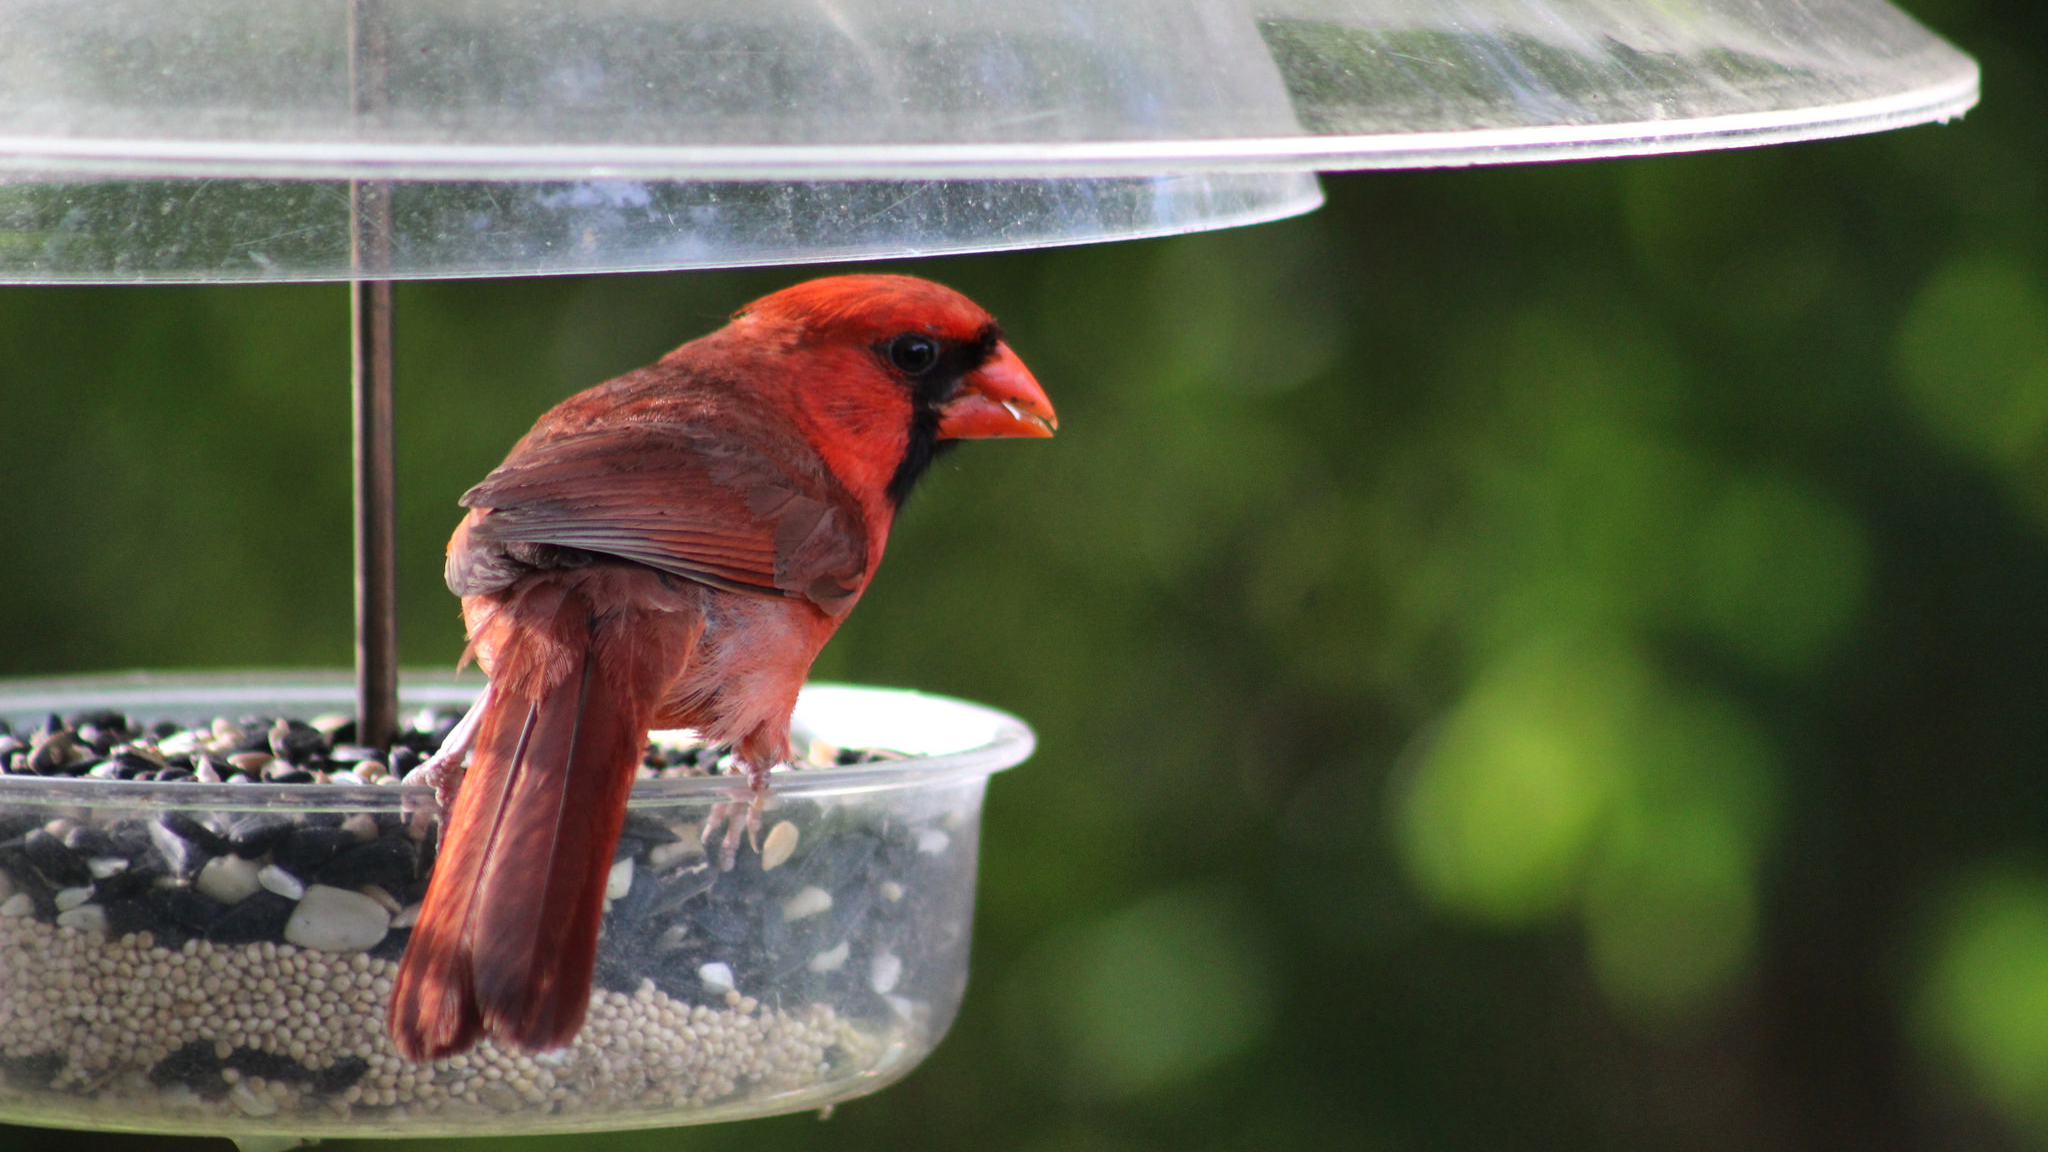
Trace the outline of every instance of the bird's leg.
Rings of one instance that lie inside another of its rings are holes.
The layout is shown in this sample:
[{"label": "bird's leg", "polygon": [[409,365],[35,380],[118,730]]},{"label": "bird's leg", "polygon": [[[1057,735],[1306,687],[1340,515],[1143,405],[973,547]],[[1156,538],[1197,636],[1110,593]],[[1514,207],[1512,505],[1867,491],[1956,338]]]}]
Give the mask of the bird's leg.
[{"label": "bird's leg", "polygon": [[763,811],[768,799],[768,767],[751,761],[747,765],[747,783],[732,790],[732,799],[715,803],[707,817],[702,834],[703,843],[708,847],[712,843],[721,822],[726,826],[718,857],[720,869],[728,871],[733,868],[743,836],[757,849]]},{"label": "bird's leg", "polygon": [[464,774],[464,767],[468,754],[475,744],[483,715],[491,695],[491,690],[488,684],[476,701],[450,731],[438,750],[405,775],[402,782],[407,785],[430,784],[435,788],[438,813],[445,818],[451,811]]}]

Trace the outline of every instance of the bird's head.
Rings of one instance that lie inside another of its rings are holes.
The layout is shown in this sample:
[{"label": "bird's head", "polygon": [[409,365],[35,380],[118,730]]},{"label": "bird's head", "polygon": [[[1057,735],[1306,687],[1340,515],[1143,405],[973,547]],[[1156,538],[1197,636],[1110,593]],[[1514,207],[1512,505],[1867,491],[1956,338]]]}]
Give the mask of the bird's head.
[{"label": "bird's head", "polygon": [[734,315],[735,329],[765,325],[785,332],[793,355],[810,358],[816,366],[797,382],[807,405],[866,445],[886,445],[898,455],[886,484],[888,498],[899,504],[945,442],[963,439],[1053,436],[1057,415],[1039,384],[1002,338],[1002,329],[989,314],[960,293],[930,281],[901,275],[847,275],[812,280],[759,299]]}]

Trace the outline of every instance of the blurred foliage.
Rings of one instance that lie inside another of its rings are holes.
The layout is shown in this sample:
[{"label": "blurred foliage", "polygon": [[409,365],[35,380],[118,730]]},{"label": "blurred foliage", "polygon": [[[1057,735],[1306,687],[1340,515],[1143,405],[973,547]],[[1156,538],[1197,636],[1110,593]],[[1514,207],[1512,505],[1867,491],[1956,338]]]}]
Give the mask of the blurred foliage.
[{"label": "blurred foliage", "polygon": [[[675,1132],[476,1142],[478,1148],[980,1148],[1046,1152],[1275,1148],[1992,1148],[2048,1145],[2048,867],[2048,508],[2048,12],[2017,0],[1944,0],[1924,13],[1986,65],[1985,105],[1959,124],[1811,145],[1621,162],[1331,177],[1325,212],[1234,234],[894,266],[954,283],[994,311],[1061,409],[1056,441],[971,446],[945,461],[899,522],[887,567],[817,674],[955,693],[1013,708],[1040,728],[1039,757],[995,782],[988,815],[974,985],[953,1036],[910,1080],[835,1114]],[[0,500],[12,529],[0,578],[0,671],[345,664],[349,649],[345,295],[324,287],[0,290]],[[461,636],[438,566],[456,499],[555,398],[650,359],[796,274],[759,271],[401,287],[402,646],[413,664],[452,664]],[[74,1136],[7,1129],[9,1148],[79,1147]]]}]

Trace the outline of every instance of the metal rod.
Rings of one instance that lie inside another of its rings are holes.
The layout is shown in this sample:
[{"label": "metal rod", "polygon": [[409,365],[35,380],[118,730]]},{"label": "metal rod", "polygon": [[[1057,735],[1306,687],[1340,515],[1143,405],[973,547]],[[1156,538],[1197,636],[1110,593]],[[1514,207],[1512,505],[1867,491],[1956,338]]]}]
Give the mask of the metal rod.
[{"label": "metal rod", "polygon": [[352,282],[351,286],[354,363],[352,395],[354,448],[356,682],[358,702],[358,741],[373,747],[384,747],[396,733],[398,727],[395,502],[395,442],[393,414],[392,332],[392,283],[386,280]]},{"label": "metal rod", "polygon": [[[387,277],[351,281],[356,669],[359,743],[383,748],[398,731],[396,576],[396,513],[393,332],[393,284]],[[350,65],[355,117],[375,116],[387,106],[389,34],[381,0],[351,0],[349,7]],[[392,189],[387,181],[350,181],[352,268],[373,277],[391,271]]]}]

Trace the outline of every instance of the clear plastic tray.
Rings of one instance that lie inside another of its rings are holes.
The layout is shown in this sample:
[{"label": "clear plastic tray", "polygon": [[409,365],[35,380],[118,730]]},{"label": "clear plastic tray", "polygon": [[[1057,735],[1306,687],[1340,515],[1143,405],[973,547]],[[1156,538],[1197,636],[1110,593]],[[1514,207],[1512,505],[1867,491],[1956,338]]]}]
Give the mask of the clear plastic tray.
[{"label": "clear plastic tray", "polygon": [[[880,1088],[913,1068],[949,1027],[965,988],[981,802],[988,775],[1029,755],[1034,738],[1016,718],[976,705],[903,691],[812,685],[796,710],[803,738],[904,753],[901,759],[777,774],[760,844],[744,846],[731,872],[708,863],[696,838],[709,810],[732,786],[724,777],[644,780],[634,790],[588,1023],[571,1048],[534,1056],[490,1045],[424,1067],[400,1060],[383,1030],[386,993],[424,877],[414,812],[431,794],[397,786],[167,783],[0,775],[0,1119],[27,1124],[246,1137],[527,1133],[677,1125],[815,1108]],[[299,676],[260,679],[155,677],[0,683],[0,713],[17,731],[111,707],[145,723],[346,711],[347,681]],[[412,679],[408,705],[461,705],[476,688]]]}]

